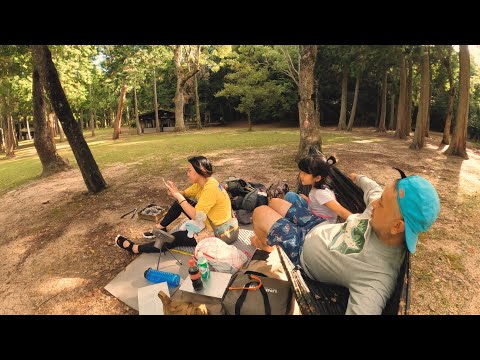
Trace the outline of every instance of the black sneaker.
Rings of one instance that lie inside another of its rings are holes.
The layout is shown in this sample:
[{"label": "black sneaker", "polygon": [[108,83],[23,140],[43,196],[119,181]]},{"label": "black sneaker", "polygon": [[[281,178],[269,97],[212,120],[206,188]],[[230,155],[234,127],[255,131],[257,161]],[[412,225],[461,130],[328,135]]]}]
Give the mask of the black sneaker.
[{"label": "black sneaker", "polygon": [[143,237],[147,239],[151,239],[155,238],[155,235],[152,233],[154,232],[148,231],[143,233]]}]

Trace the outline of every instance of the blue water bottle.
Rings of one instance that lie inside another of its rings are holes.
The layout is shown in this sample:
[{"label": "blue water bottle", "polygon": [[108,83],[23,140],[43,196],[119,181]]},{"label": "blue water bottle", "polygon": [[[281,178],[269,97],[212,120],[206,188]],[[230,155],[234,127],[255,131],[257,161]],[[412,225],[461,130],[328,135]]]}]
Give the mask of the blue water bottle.
[{"label": "blue water bottle", "polygon": [[144,277],[149,281],[153,283],[156,283],[167,282],[168,286],[173,287],[177,287],[180,283],[180,277],[178,274],[167,272],[160,271],[150,268],[148,268],[144,273]]}]

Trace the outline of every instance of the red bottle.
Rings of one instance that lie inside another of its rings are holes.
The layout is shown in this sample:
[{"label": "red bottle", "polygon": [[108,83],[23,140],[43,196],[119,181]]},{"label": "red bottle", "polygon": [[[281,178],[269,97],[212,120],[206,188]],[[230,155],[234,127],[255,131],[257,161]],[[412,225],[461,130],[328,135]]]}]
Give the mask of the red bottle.
[{"label": "red bottle", "polygon": [[188,272],[189,272],[193,287],[195,291],[199,291],[203,288],[203,284],[198,266],[195,263],[193,259],[190,259],[189,262],[190,268],[189,266]]}]

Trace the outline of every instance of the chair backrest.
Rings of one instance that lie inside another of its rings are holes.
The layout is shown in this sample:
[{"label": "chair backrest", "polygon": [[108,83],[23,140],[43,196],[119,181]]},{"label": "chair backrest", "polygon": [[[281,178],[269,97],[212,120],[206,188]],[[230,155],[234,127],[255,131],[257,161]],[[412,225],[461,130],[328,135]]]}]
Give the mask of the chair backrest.
[{"label": "chair backrest", "polygon": [[[345,314],[348,302],[349,294],[349,290],[344,287],[336,285],[324,283],[310,279],[302,270],[295,267],[281,247],[277,245],[276,247],[283,267],[291,284],[302,315],[341,315]],[[408,315],[410,303],[410,254],[407,252],[398,276],[395,288],[381,315]]]}]

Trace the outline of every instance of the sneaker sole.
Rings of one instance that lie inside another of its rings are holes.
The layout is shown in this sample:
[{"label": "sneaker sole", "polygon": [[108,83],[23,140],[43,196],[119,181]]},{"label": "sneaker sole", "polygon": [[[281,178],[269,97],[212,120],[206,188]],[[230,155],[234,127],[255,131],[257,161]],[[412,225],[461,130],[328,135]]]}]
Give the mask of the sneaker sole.
[{"label": "sneaker sole", "polygon": [[125,250],[125,248],[123,248],[123,247],[119,245],[117,241],[120,236],[123,236],[121,235],[117,235],[114,241],[114,243],[115,245],[123,250]]},{"label": "sneaker sole", "polygon": [[150,235],[148,236],[144,234],[143,237],[143,238],[147,239],[151,239],[155,238],[155,235]]}]

